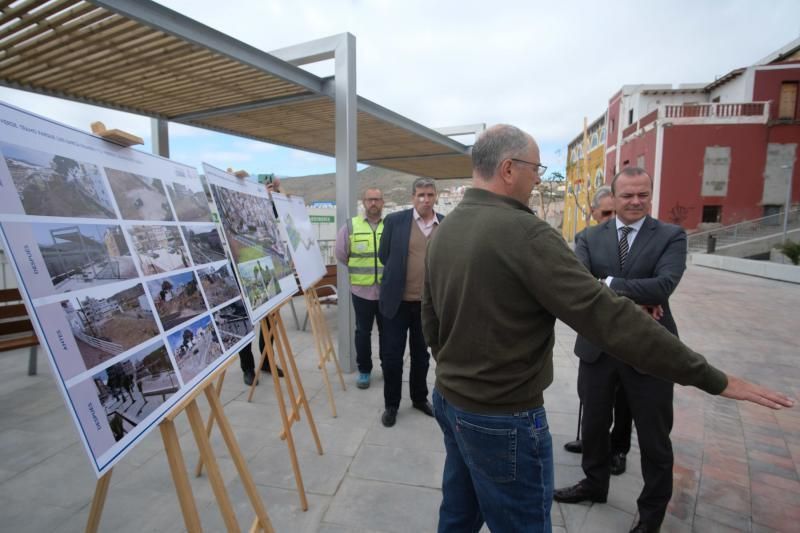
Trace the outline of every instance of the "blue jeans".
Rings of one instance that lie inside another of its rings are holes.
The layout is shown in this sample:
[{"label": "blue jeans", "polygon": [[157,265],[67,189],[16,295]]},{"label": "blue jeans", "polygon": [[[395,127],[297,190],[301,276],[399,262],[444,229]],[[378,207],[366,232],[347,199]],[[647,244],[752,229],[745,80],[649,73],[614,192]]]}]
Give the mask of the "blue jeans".
[{"label": "blue jeans", "polygon": [[507,415],[480,415],[461,410],[450,405],[435,388],[432,395],[435,416],[444,434],[446,457],[442,482],[443,498],[439,514],[438,533],[457,532],[478,532],[485,521],[492,533],[542,532],[549,533],[551,529],[551,511],[554,476],[551,438],[544,407]]}]

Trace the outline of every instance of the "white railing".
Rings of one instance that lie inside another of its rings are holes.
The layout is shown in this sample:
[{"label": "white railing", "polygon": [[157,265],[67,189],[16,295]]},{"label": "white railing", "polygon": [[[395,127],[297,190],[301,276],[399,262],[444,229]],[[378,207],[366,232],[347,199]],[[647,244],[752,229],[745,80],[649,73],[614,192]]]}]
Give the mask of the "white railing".
[{"label": "white railing", "polygon": [[[695,233],[688,236],[687,242],[689,250],[706,249],[709,236],[713,236],[717,241],[717,246],[731,244],[751,239],[783,232],[784,214],[781,212],[762,218],[745,221],[735,224]],[[800,208],[796,208],[789,211],[787,229],[792,230],[800,228]]]},{"label": "white railing", "polygon": [[661,106],[660,118],[682,119],[707,118],[730,118],[753,117],[765,120],[769,117],[769,102],[733,102],[731,103],[715,103],[693,104],[665,105]]}]

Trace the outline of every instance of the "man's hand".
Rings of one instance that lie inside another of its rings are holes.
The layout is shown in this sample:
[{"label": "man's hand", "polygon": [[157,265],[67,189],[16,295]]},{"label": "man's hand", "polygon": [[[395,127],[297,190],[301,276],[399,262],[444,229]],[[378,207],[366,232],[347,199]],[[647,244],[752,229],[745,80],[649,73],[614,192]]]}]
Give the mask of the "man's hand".
[{"label": "man's hand", "polygon": [[737,400],[744,400],[759,404],[776,410],[785,407],[793,407],[795,403],[794,400],[782,394],[772,390],[741,379],[735,376],[727,375],[728,382],[728,386],[722,391],[721,396]]},{"label": "man's hand", "polygon": [[642,305],[641,308],[649,315],[655,320],[658,321],[663,317],[664,313],[663,309],[661,305],[651,306]]}]

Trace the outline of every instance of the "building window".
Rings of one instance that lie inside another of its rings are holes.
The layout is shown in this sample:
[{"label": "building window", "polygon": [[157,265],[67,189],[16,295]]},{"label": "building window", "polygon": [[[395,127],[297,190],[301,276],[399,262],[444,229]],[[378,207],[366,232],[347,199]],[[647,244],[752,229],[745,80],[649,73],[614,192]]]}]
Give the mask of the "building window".
[{"label": "building window", "polygon": [[633,123],[634,112],[633,109],[630,109],[628,113],[628,125],[634,124]]},{"label": "building window", "polygon": [[779,103],[778,118],[783,119],[794,120],[796,112],[798,95],[798,82],[785,82],[781,84],[781,89]]},{"label": "building window", "polygon": [[721,223],[721,216],[722,206],[716,205],[709,205],[703,206],[702,219],[702,223]]},{"label": "building window", "polygon": [[763,221],[764,225],[777,226],[780,222],[782,220],[782,216],[780,216],[783,210],[783,205],[763,205],[763,216],[767,219]]},{"label": "building window", "polygon": [[637,157],[637,167],[643,169],[644,169],[645,165],[645,156],[642,154]]}]

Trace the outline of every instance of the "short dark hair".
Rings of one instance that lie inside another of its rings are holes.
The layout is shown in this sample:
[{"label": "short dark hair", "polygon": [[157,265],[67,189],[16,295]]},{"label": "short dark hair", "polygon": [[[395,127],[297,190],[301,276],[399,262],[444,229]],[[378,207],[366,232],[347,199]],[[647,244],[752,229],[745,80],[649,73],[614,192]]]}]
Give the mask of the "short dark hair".
[{"label": "short dark hair", "polygon": [[412,185],[412,197],[416,194],[417,189],[431,187],[436,191],[436,185],[434,180],[430,178],[421,177],[416,179],[415,180]]},{"label": "short dark hair", "polygon": [[515,126],[500,124],[492,127],[483,132],[472,147],[471,157],[474,171],[482,177],[487,180],[493,176],[495,171],[502,161],[519,155],[530,146],[532,141],[530,136]]},{"label": "short dark hair", "polygon": [[615,175],[611,182],[611,190],[612,194],[616,195],[616,190],[615,186],[618,178],[623,175],[629,177],[634,177],[640,175],[646,175],[650,179],[651,189],[652,190],[654,186],[653,178],[641,167],[633,167],[629,166],[624,168],[619,172]]}]

